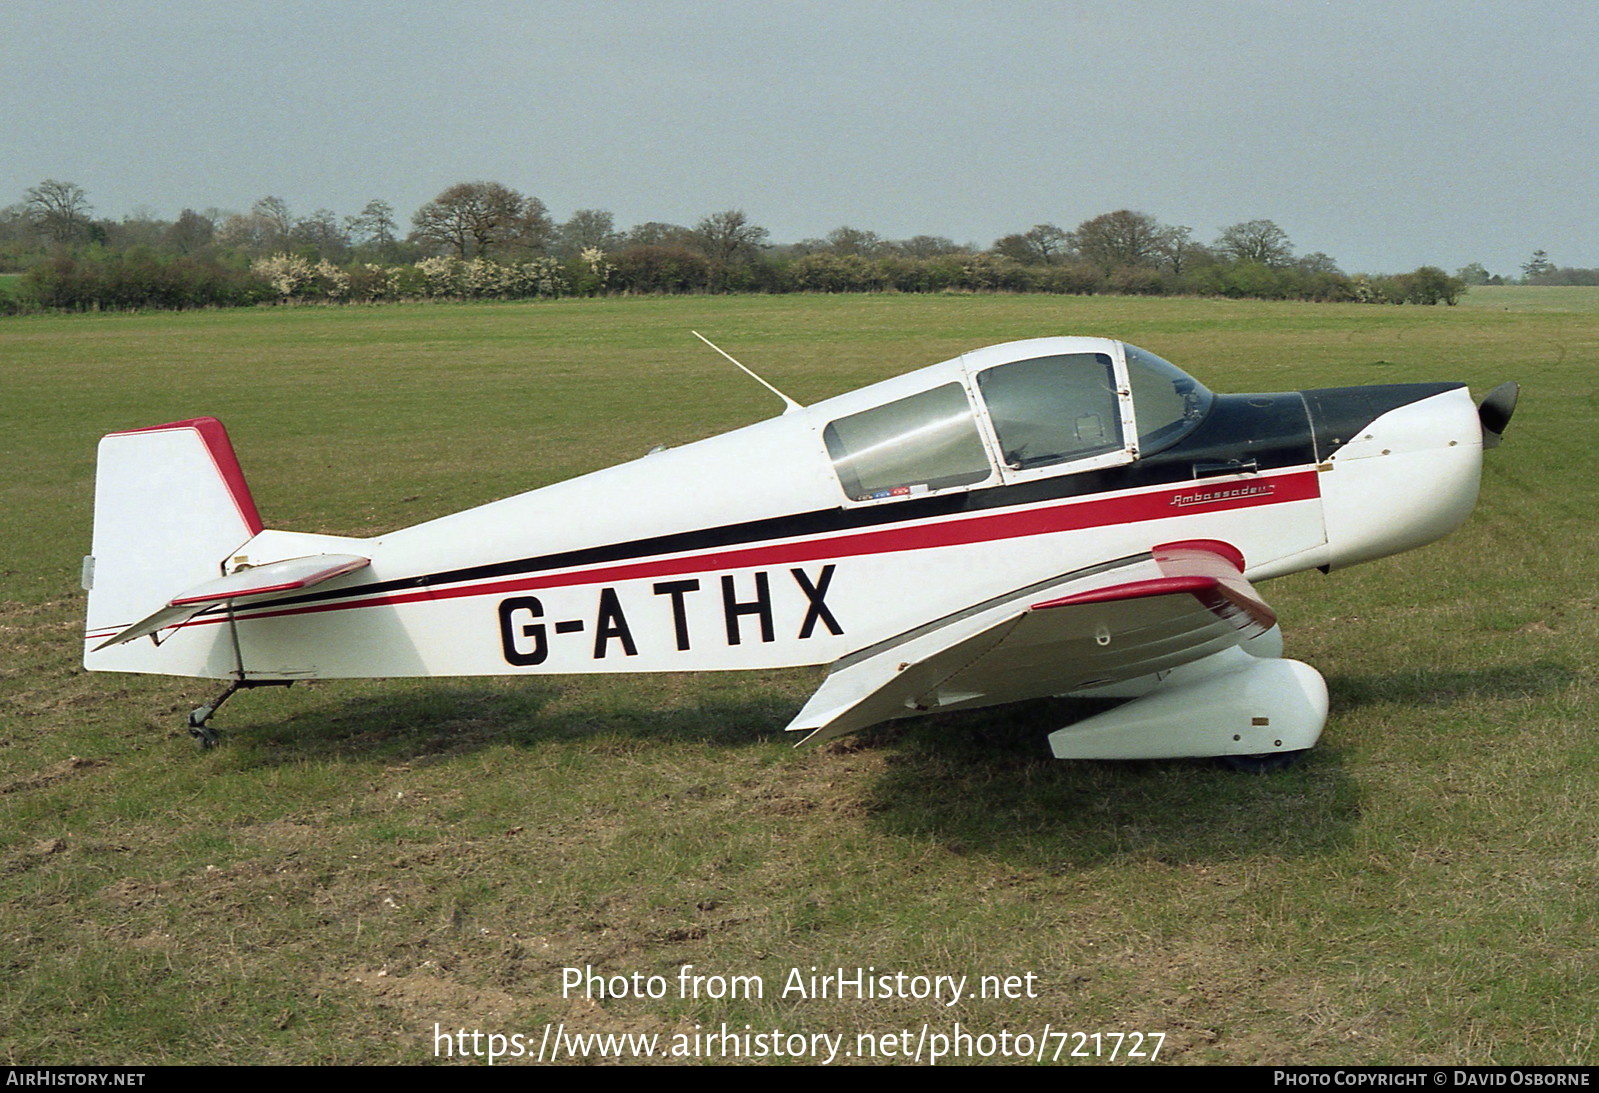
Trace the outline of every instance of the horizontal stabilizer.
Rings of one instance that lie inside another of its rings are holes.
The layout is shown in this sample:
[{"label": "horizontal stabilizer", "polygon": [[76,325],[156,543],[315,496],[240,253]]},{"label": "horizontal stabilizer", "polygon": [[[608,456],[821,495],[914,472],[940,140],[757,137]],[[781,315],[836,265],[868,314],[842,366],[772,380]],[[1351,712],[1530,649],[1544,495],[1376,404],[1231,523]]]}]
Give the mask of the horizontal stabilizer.
[{"label": "horizontal stabilizer", "polygon": [[137,639],[186,622],[208,608],[227,602],[300,590],[364,568],[371,563],[367,557],[339,554],[320,554],[269,563],[240,570],[232,574],[212,580],[170,599],[162,608],[96,646],[95,651]]}]

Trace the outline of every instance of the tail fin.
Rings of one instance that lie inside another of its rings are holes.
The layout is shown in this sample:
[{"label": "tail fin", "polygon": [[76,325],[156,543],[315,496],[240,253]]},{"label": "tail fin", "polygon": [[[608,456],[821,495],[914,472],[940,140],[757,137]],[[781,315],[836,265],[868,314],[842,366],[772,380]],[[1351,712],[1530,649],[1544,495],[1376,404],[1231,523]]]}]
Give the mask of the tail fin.
[{"label": "tail fin", "polygon": [[238,663],[227,626],[184,627],[158,648],[153,642],[136,642],[91,652],[96,645],[162,607],[171,596],[223,575],[226,562],[263,527],[224,427],[215,418],[200,418],[104,436],[98,449],[92,554],[84,563],[84,586],[89,590],[85,666],[92,669],[222,677],[233,675]]}]

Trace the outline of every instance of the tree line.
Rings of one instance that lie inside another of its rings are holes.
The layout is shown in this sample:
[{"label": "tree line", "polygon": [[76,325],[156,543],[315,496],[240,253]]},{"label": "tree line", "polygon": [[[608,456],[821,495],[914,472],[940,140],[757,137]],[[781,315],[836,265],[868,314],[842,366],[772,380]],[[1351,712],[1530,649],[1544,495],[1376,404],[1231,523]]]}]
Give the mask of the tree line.
[{"label": "tree line", "polygon": [[1545,250],[1539,249],[1521,266],[1522,274],[1520,280],[1491,274],[1478,263],[1473,263],[1460,270],[1458,275],[1469,285],[1495,285],[1513,283],[1532,285],[1577,285],[1592,286],[1599,285],[1599,268],[1563,267],[1555,265]]},{"label": "tree line", "polygon": [[1287,234],[1270,219],[1240,221],[1205,243],[1189,227],[1164,224],[1148,214],[1124,209],[1089,218],[1070,230],[1048,223],[1001,237],[985,248],[925,234],[897,240],[845,225],[821,237],[780,244],[739,209],[708,214],[691,226],[651,221],[620,230],[607,210],[580,209],[558,223],[541,200],[496,182],[463,182],[447,188],[416,211],[404,231],[391,204],[374,198],[358,214],[342,217],[327,208],[297,216],[279,196],[263,197],[247,213],[186,209],[169,222],[143,210],[118,221],[95,217],[87,192],[75,184],[48,179],[0,213],[0,269],[24,273],[3,306],[24,309],[178,308],[297,301],[362,302],[430,298],[520,298],[597,294],[982,291],[1216,296],[1453,305],[1467,282],[1432,266],[1401,275],[1346,275],[1326,253],[1297,254]]}]

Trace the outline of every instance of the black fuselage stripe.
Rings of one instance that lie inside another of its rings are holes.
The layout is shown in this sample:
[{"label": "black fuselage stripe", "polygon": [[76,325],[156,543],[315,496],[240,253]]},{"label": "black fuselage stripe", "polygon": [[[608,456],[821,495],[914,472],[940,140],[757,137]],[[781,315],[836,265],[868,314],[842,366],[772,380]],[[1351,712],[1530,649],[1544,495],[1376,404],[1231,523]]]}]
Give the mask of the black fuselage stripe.
[{"label": "black fuselage stripe", "polygon": [[[1203,423],[1173,446],[1120,466],[856,508],[837,507],[607,544],[305,594],[248,605],[280,607],[416,590],[423,588],[628,561],[660,555],[706,551],[782,539],[809,537],[898,523],[907,523],[1082,496],[1195,481],[1196,467],[1245,454],[1260,472],[1309,465],[1325,459],[1350,433],[1347,420],[1338,441],[1318,434],[1332,431],[1307,410],[1305,398],[1298,391],[1273,394],[1217,396]],[[1457,384],[1415,384],[1305,392],[1322,398],[1324,404],[1347,391],[1367,424],[1379,413],[1461,385]]]}]

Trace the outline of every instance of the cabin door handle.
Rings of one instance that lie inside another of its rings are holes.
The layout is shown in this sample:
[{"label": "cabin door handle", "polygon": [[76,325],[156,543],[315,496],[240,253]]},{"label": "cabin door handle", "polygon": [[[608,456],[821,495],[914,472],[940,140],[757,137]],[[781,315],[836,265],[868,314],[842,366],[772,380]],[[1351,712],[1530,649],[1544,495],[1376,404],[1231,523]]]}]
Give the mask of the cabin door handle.
[{"label": "cabin door handle", "polygon": [[1193,477],[1199,478],[1258,472],[1258,464],[1256,459],[1252,457],[1246,460],[1234,460],[1210,462],[1197,462],[1193,464]]}]

